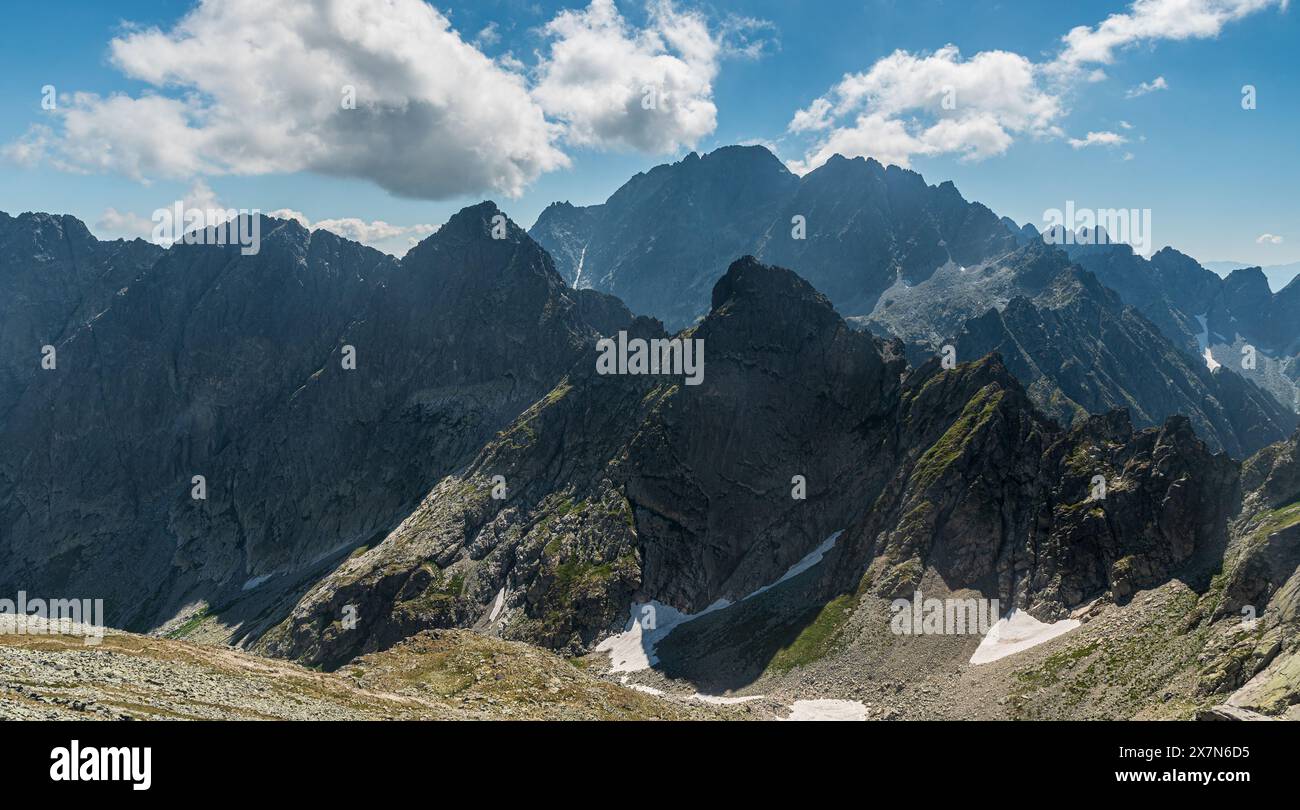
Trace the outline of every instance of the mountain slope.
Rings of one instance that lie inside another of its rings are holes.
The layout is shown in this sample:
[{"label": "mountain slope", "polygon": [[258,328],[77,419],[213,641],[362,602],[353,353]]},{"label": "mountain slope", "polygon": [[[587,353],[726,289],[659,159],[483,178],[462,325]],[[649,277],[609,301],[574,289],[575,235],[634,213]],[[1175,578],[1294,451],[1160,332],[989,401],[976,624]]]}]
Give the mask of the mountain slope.
[{"label": "mountain slope", "polygon": [[[699,387],[650,376],[595,375],[595,353],[495,439],[464,472],[441,481],[407,522],[375,548],[347,562],[311,590],[286,621],[258,642],[263,651],[333,667],[429,627],[467,626],[572,652],[586,651],[625,624],[629,602],[650,605],[661,620],[706,611],[709,623],[744,614],[768,598],[787,601],[779,615],[702,646],[718,652],[744,644],[724,678],[712,659],[693,667],[679,660],[675,674],[712,689],[741,688],[766,670],[801,619],[855,593],[890,599],[939,582],[946,591],[971,590],[1052,620],[1097,597],[1120,602],[1179,573],[1205,585],[1226,544],[1236,489],[1234,462],[1209,453],[1184,418],[1135,435],[1122,413],[1090,419],[1066,433],[1038,413],[1023,389],[996,355],[945,372],[935,360],[908,372],[897,343],[884,344],[850,328],[822,296],[790,272],[745,259],[734,263],[715,288],[712,311],[688,336],[704,339],[707,372]],[[511,488],[504,499],[492,498],[492,475],[502,475]],[[1111,482],[1105,499],[1089,502],[1098,474]],[[797,474],[806,481],[806,500],[794,497]],[[641,321],[637,334],[662,335],[653,323]],[[351,630],[341,620],[351,605],[359,623]]]},{"label": "mountain slope", "polygon": [[[1066,421],[1113,407],[1131,407],[1138,427],[1155,426],[1176,413],[1187,414],[1211,445],[1241,458],[1288,435],[1296,425],[1292,385],[1286,376],[1300,366],[1263,357],[1260,371],[1229,368],[1222,374],[1207,374],[1201,314],[1231,335],[1236,327],[1231,316],[1215,314],[1226,284],[1186,256],[1166,248],[1148,262],[1113,244],[1047,247],[1033,226],[1020,226],[962,198],[951,182],[929,187],[919,174],[870,160],[837,157],[798,179],[762,147],[729,147],[637,175],[600,206],[553,205],[542,214],[530,234],[555,255],[568,282],[616,293],[636,312],[660,318],[672,329],[691,325],[707,310],[707,291],[731,257],[749,251],[761,260],[792,268],[826,296],[852,323],[905,341],[909,359],[916,364],[962,334],[968,320],[1005,309],[1016,297],[1052,299],[1057,276],[1070,273],[1070,257],[1080,261],[1158,328],[1120,311],[1110,293],[1091,283],[1072,297],[1094,300],[1067,313],[1049,300],[1057,322],[1070,322],[1070,328],[1037,329],[1024,340],[1043,341],[1041,365],[1016,359],[1021,351],[1008,351],[1008,360],[1043,408]],[[1243,283],[1230,310],[1284,323],[1289,303],[1277,303]],[[969,360],[1009,341],[989,333],[960,356]],[[1120,334],[1116,347],[1105,346],[1102,332]],[[1239,379],[1246,377],[1272,396]]]},{"label": "mountain slope", "polygon": [[1293,282],[1274,294],[1260,268],[1235,269],[1224,279],[1197,264],[1192,258],[1166,247],[1147,260],[1135,254],[1128,245],[1117,244],[1066,247],[1074,261],[1096,274],[1102,283],[1118,291],[1125,302],[1141,311],[1177,346],[1196,357],[1203,357],[1210,367],[1221,364],[1269,392],[1285,409],[1300,413],[1300,284]]},{"label": "mountain slope", "polygon": [[[322,231],[309,232],[292,222],[263,220],[261,252],[243,257],[236,248],[181,244],[167,251],[101,314],[76,326],[60,344],[58,369],[39,372],[9,415],[0,462],[0,518],[7,527],[0,585],[105,598],[109,621],[147,629],[198,609],[229,613],[230,623],[248,630],[343,553],[381,538],[403,519],[437,480],[470,457],[494,432],[548,390],[598,333],[583,313],[610,325],[627,313],[615,302],[571,293],[554,271],[549,257],[512,224],[503,239],[491,238],[496,207],[487,203],[461,212],[401,261]],[[195,475],[203,475],[206,499],[193,498]],[[354,350],[355,368],[344,366]]]},{"label": "mountain slope", "polygon": [[580,207],[558,202],[543,212],[529,234],[557,258],[557,266],[569,283],[613,293],[635,312],[660,318],[673,330],[689,325],[708,312],[711,287],[735,257],[746,254],[794,268],[848,315],[867,313],[880,292],[900,278],[910,282],[924,279],[947,262],[970,263],[1005,252],[1016,245],[1013,237],[987,208],[964,201],[951,183],[928,187],[919,174],[861,158],[850,160],[837,156],[804,177],[795,177],[766,148],[729,146],[636,175],[600,206]]},{"label": "mountain slope", "polygon": [[85,647],[80,637],[65,635],[19,635],[0,621],[0,718],[27,720],[467,720],[513,719],[578,720],[726,719],[746,717],[748,713],[689,701],[671,702],[598,679],[558,657],[532,647],[460,630],[423,634],[339,673],[324,673],[230,649],[118,632],[108,633],[98,647]]}]

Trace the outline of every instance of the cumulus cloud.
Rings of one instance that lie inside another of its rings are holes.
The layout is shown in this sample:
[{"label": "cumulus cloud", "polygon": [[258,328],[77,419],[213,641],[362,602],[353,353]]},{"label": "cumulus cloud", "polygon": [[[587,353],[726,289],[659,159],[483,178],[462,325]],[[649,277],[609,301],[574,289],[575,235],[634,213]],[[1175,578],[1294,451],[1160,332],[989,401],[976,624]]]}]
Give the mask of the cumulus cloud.
[{"label": "cumulus cloud", "polygon": [[202,0],[171,28],[132,29],[110,42],[110,63],[128,77],[148,85],[141,95],[70,93],[51,114],[54,126],[39,124],[3,148],[3,157],[26,166],[44,161],[66,171],[118,173],[139,181],[306,171],[369,180],[399,196],[433,200],[492,191],[515,198],[541,174],[570,165],[563,144],[664,153],[693,145],[717,127],[712,85],[724,58],[759,58],[776,43],[770,22],[731,14],[711,22],[701,12],[681,10],[670,0],[647,0],[645,26],[630,25],[612,0],[593,0],[585,9],[560,11],[540,32],[544,42],[531,68],[509,51],[492,59],[480,50],[501,42],[499,24],[490,22],[467,41],[438,9],[421,0],[280,0],[270,15],[263,0]]},{"label": "cumulus cloud", "polygon": [[[110,42],[111,63],[129,77],[152,87],[140,96],[73,93],[54,113],[62,129],[55,138],[34,130],[9,149],[20,157],[47,157],[62,169],[119,173],[138,180],[306,171],[368,179],[402,197],[439,198],[487,189],[515,196],[541,173],[567,165],[568,159],[554,144],[557,130],[530,95],[525,76],[491,59],[463,40],[440,12],[420,0],[392,0],[383,4],[354,0],[282,0],[271,15],[261,0],[204,0],[170,29],[133,30]],[[355,109],[344,108],[349,87],[355,91]]]},{"label": "cumulus cloud", "polygon": [[621,15],[612,0],[593,0],[585,10],[560,12],[544,29],[550,45],[538,67],[538,81],[532,95],[546,112],[564,124],[566,140],[573,145],[635,149],[653,153],[667,153],[695,143],[715,130],[717,110],[712,98],[712,83],[717,73],[722,47],[701,13],[680,10],[669,0],[658,0],[649,4],[647,27],[635,30]]},{"label": "cumulus cloud", "polygon": [[[1094,27],[1078,26],[1063,36],[1060,51],[1047,61],[1037,62],[1008,51],[985,51],[964,59],[952,44],[930,54],[898,51],[880,60],[865,72],[848,74],[828,92],[794,114],[787,128],[791,134],[817,133],[802,159],[788,162],[793,171],[813,170],[836,152],[851,156],[868,156],[907,167],[914,156],[953,154],[972,161],[1003,154],[1018,138],[1063,138],[1060,122],[1067,113],[1069,96],[1087,85],[1107,79],[1104,69],[1124,47],[1161,41],[1216,37],[1226,24],[1270,7],[1285,9],[1289,0],[1135,0],[1124,13],[1113,14]],[[1069,141],[1074,148],[1124,143],[1117,134],[1100,132]],[[1164,77],[1134,87],[1131,97],[1168,87]]]},{"label": "cumulus cloud", "polygon": [[1168,89],[1168,83],[1163,76],[1158,76],[1150,82],[1142,82],[1130,89],[1126,93],[1126,98],[1136,98],[1156,91]]},{"label": "cumulus cloud", "polygon": [[1068,143],[1076,150],[1093,146],[1114,147],[1128,143],[1127,138],[1117,133],[1109,131],[1090,132],[1083,138],[1069,138]]},{"label": "cumulus cloud", "polygon": [[154,224],[150,219],[138,214],[127,211],[119,211],[113,207],[109,207],[103,213],[95,224],[95,231],[100,238],[123,238],[127,239],[142,238],[147,239],[151,237]]},{"label": "cumulus cloud", "polygon": [[1203,39],[1216,37],[1226,24],[1271,7],[1286,9],[1289,0],[1135,0],[1125,12],[1112,14],[1096,26],[1077,26],[1062,37],[1063,49],[1052,65],[1054,72],[1069,72],[1085,65],[1112,64],[1117,52],[1129,46],[1161,40]]},{"label": "cumulus cloud", "polygon": [[279,209],[266,214],[271,217],[294,220],[309,230],[324,230],[397,256],[403,255],[407,249],[438,230],[438,226],[430,224],[419,224],[407,226],[394,225],[381,220],[368,221],[353,217],[326,219],[312,222],[301,212],[290,209]]},{"label": "cumulus cloud", "polygon": [[1282,244],[1284,240],[1282,236],[1269,233],[1265,233],[1256,238],[1256,244]]},{"label": "cumulus cloud", "polygon": [[94,225],[99,238],[143,238],[168,247],[171,243],[167,238],[154,239],[155,217],[164,209],[171,213],[178,202],[185,211],[195,212],[193,221],[187,219],[186,223],[196,228],[210,227],[221,224],[238,215],[237,211],[228,207],[218,199],[217,195],[202,178],[198,178],[189,187],[179,200],[165,202],[149,217],[131,211],[120,211],[114,207],[106,208]]},{"label": "cumulus cloud", "polygon": [[[816,167],[833,154],[869,155],[883,161],[908,166],[911,156],[955,152],[974,160],[1002,154],[1018,135],[1042,136],[1060,134],[1056,122],[1062,113],[1059,99],[1042,89],[1035,78],[1035,66],[1023,56],[1005,51],[987,51],[964,60],[956,46],[948,45],[934,53],[917,55],[900,50],[880,60],[867,72],[846,75],[830,92],[796,113],[788,127],[790,132],[833,130],[804,160],[791,163],[796,172]],[[929,119],[917,124],[921,115]]]}]

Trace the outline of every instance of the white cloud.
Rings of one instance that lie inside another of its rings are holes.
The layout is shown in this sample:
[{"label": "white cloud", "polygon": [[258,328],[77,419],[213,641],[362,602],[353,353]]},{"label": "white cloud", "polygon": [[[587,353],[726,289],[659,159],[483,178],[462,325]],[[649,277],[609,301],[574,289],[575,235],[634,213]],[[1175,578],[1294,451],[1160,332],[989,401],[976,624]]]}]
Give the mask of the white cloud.
[{"label": "white cloud", "polygon": [[[61,125],[57,138],[42,143],[38,130],[7,149],[19,157],[41,151],[59,168],[120,173],[137,180],[307,171],[368,179],[403,197],[440,198],[487,190],[516,195],[541,173],[566,166],[569,160],[553,143],[558,131],[530,96],[525,77],[482,54],[452,30],[446,17],[420,0],[317,0],[281,0],[271,14],[262,0],[204,0],[168,31],[153,28],[131,31],[109,43],[112,64],[128,76],[152,86],[140,96],[75,93],[53,114]],[[343,109],[344,86],[355,87],[356,109]]]},{"label": "white cloud", "polygon": [[53,130],[45,125],[33,125],[18,139],[0,147],[0,156],[20,166],[27,168],[33,167],[45,160],[55,136]]},{"label": "white cloud", "polygon": [[724,58],[758,58],[776,45],[771,22],[730,14],[711,24],[701,12],[678,9],[671,0],[648,0],[645,27],[629,25],[612,0],[593,0],[586,9],[560,11],[541,31],[545,44],[532,70],[510,51],[492,59],[479,49],[500,43],[500,26],[492,21],[466,42],[440,11],[422,0],[280,0],[269,15],[264,0],[202,0],[170,29],[132,28],[110,42],[110,62],[128,77],[149,86],[141,95],[70,93],[50,115],[55,126],[38,125],[2,148],[4,157],[26,166],[45,161],[66,171],[118,173],[139,181],[307,171],[369,180],[399,196],[438,199],[492,191],[516,197],[541,174],[570,165],[560,143],[661,153],[697,143],[717,127],[712,84]]},{"label": "white cloud", "polygon": [[494,21],[492,21],[478,32],[474,39],[474,43],[481,47],[489,47],[498,43],[501,39],[498,24]]},{"label": "white cloud", "polygon": [[[159,210],[166,209],[171,212],[177,202],[187,211],[193,210],[202,213],[194,221],[194,227],[211,227],[225,222],[237,213],[222,203],[212,189],[201,177],[193,182],[179,201],[169,201],[160,206]],[[128,211],[120,211],[114,207],[108,207],[94,225],[99,238],[142,238],[166,246],[170,244],[169,240],[154,240],[155,223],[154,218]]]},{"label": "white cloud", "polygon": [[[187,214],[184,221],[186,228],[211,228],[238,215],[238,211],[225,205],[203,178],[197,178],[180,198],[162,203],[150,218],[131,211],[120,211],[116,208],[106,208],[95,223],[96,235],[102,239],[146,239],[167,248],[173,242],[168,238],[155,238],[155,219],[163,211],[173,212],[178,202]],[[188,212],[195,212],[194,220],[190,220]]]},{"label": "white cloud", "polygon": [[1130,122],[1123,120],[1119,121],[1119,126],[1123,129],[1128,130],[1132,130],[1133,126]]},{"label": "white cloud", "polygon": [[[1004,153],[1017,138],[1062,138],[1060,123],[1068,111],[1068,98],[1088,84],[1106,80],[1102,66],[1111,64],[1120,49],[1137,44],[1217,36],[1225,24],[1270,7],[1286,8],[1288,0],[1134,0],[1125,13],[1113,14],[1096,27],[1078,26],[1062,37],[1062,50],[1052,59],[1036,63],[1017,53],[985,50],[965,60],[951,44],[932,54],[916,54],[900,50],[878,61],[866,72],[846,75],[836,86],[791,117],[789,133],[819,133],[802,160],[788,162],[792,170],[802,172],[816,168],[837,151],[849,157],[868,156],[907,167],[914,156],[953,154],[975,161]],[[1074,147],[1123,143],[1115,133],[1091,133],[1088,138],[1069,140]],[[1134,88],[1136,95],[1168,87],[1163,76]]]},{"label": "white cloud", "polygon": [[717,109],[712,99],[712,83],[717,73],[722,47],[701,14],[679,10],[668,0],[656,0],[649,5],[647,27],[638,30],[629,25],[611,0],[593,0],[584,11],[561,11],[544,29],[550,45],[538,68],[538,81],[532,95],[548,114],[564,123],[567,142],[575,145],[634,149],[662,154],[692,145],[715,130]]},{"label": "white cloud", "polygon": [[1270,7],[1286,8],[1289,0],[1135,0],[1125,12],[1112,14],[1095,27],[1077,26],[1062,37],[1063,47],[1053,66],[1053,72],[1068,73],[1085,65],[1112,64],[1116,52],[1128,46],[1161,40],[1203,39],[1216,37],[1226,24]]},{"label": "white cloud", "polygon": [[769,20],[734,14],[726,15],[720,24],[717,37],[724,56],[745,59],[758,59],[780,49],[780,42],[776,35],[775,25]]},{"label": "white cloud", "polygon": [[[815,168],[836,152],[848,155],[870,155],[884,162],[907,166],[912,155],[954,152],[975,160],[1004,153],[1017,135],[1044,136],[1060,133],[1056,123],[1062,111],[1059,99],[1044,91],[1036,80],[1034,64],[1021,55],[1005,51],[982,52],[964,60],[955,45],[948,45],[932,54],[916,55],[900,50],[876,62],[868,72],[846,75],[830,92],[796,113],[788,127],[793,133],[830,129],[834,120],[852,117],[852,123],[839,125],[801,161],[791,162],[796,172]],[[918,123],[917,116],[929,119]]]},{"label": "white cloud", "polygon": [[1088,132],[1084,139],[1070,138],[1068,142],[1075,150],[1093,146],[1113,147],[1122,145],[1128,142],[1127,138],[1117,133],[1109,131],[1102,131],[1098,132]]},{"label": "white cloud", "polygon": [[409,247],[438,230],[438,226],[430,224],[419,224],[407,226],[394,225],[381,220],[366,221],[359,218],[349,217],[311,221],[301,212],[290,209],[277,209],[266,214],[271,217],[294,220],[309,230],[324,230],[397,256],[403,255]]},{"label": "white cloud", "polygon": [[1284,240],[1282,236],[1269,233],[1265,233],[1256,238],[1256,244],[1282,244]]},{"label": "white cloud", "polygon": [[[407,226],[394,225],[381,220],[368,221],[353,217],[326,219],[312,222],[301,212],[287,208],[264,212],[268,216],[296,221],[308,230],[326,230],[348,239],[365,244],[393,255],[403,255],[409,247],[436,231],[438,226],[430,224],[418,224]],[[154,241],[155,220],[151,217],[110,207],[105,210],[95,225],[95,232],[101,238],[141,238]],[[222,203],[204,179],[197,179],[179,201],[185,210],[202,212],[199,227],[210,227],[226,221],[233,212]],[[173,210],[176,200],[162,203],[160,209]],[[171,243],[168,239],[158,242],[165,247]]]},{"label": "white cloud", "polygon": [[1168,89],[1168,83],[1163,76],[1158,76],[1150,82],[1142,82],[1130,89],[1126,93],[1126,98],[1136,98],[1156,91]]},{"label": "white cloud", "polygon": [[829,128],[833,123],[831,113],[834,107],[830,100],[823,98],[818,98],[811,103],[808,108],[796,111],[788,127],[789,132],[796,133],[810,131],[819,131]]},{"label": "white cloud", "polygon": [[115,208],[109,207],[103,213],[95,225],[95,230],[98,237],[104,239],[123,238],[130,239],[139,238],[150,239],[154,224],[150,219],[132,212],[120,212]]}]

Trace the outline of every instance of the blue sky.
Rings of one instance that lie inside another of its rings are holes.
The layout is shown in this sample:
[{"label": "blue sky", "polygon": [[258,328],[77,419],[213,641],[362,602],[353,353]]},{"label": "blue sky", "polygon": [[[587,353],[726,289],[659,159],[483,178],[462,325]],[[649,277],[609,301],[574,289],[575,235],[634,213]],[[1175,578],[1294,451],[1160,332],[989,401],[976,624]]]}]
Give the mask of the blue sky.
[{"label": "blue sky", "polygon": [[[451,114],[336,119],[336,111],[305,113],[301,86],[339,66],[332,54],[299,62],[292,39],[276,39],[261,17],[287,17],[266,4],[241,1],[251,19],[245,36],[271,55],[232,56],[231,44],[205,40],[203,30],[231,29],[230,18],[199,21],[184,37],[173,27],[198,5],[193,2],[86,2],[11,5],[0,56],[0,96],[9,112],[0,121],[0,210],[72,212],[103,236],[118,236],[174,200],[216,197],[226,207],[294,210],[313,223],[354,221],[354,234],[399,253],[410,240],[464,206],[491,197],[525,227],[553,200],[599,203],[638,170],[736,142],[768,142],[791,167],[805,171],[836,143],[909,164],[933,183],[952,179],[964,195],[1018,221],[1039,223],[1050,207],[1150,208],[1156,247],[1170,244],[1203,261],[1231,260],[1268,265],[1300,260],[1300,169],[1295,145],[1300,126],[1300,19],[1279,0],[1200,0],[1206,24],[1174,32],[1185,20],[1161,17],[1163,0],[1134,9],[1124,2],[779,2],[775,0],[678,0],[669,10],[638,0],[617,1],[618,42],[586,4],[500,0],[434,3],[455,33],[420,32],[427,19],[415,0],[396,0],[408,21],[361,45],[350,17],[312,41],[352,51],[345,70],[358,70],[365,115],[370,92],[382,103],[432,100]],[[629,83],[638,94],[648,70],[688,102],[655,119],[614,119],[592,102]],[[994,72],[1005,78],[1021,68],[1035,77],[1015,98],[980,98]],[[819,98],[836,111],[812,129],[791,131],[796,112],[813,109]],[[956,77],[954,113],[933,109],[935,80]],[[139,101],[170,98],[189,120],[176,138],[169,137],[172,109],[156,110]],[[1088,34],[1070,63],[1061,37],[1081,25]],[[863,79],[863,97],[835,90],[847,73]],[[57,87],[59,111],[42,110],[42,87]],[[1241,87],[1256,87],[1257,108],[1243,111]],[[393,226],[393,234],[355,229],[376,220]],[[263,78],[255,89],[230,90],[254,72]],[[854,124],[873,114],[882,126],[858,132]],[[1098,26],[1117,13],[1116,40]],[[410,54],[404,63],[375,58],[391,52]],[[119,110],[103,102],[117,95],[132,103]],[[112,40],[130,44],[114,57]],[[267,97],[290,100],[268,110]],[[949,43],[960,53],[935,57]]]}]

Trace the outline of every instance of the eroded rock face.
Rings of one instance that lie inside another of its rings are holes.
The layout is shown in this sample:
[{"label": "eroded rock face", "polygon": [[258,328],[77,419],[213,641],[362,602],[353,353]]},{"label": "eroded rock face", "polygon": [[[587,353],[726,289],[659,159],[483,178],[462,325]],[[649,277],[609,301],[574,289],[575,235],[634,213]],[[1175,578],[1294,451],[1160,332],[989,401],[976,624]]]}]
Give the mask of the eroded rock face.
[{"label": "eroded rock face", "polygon": [[55,345],[108,308],[116,295],[157,260],[163,250],[142,240],[102,242],[94,238],[82,223],[73,217],[26,213],[14,218],[0,211],[0,279],[4,292],[0,321],[0,425],[40,368],[42,346]]},{"label": "eroded rock face", "polygon": [[1300,412],[1297,382],[1300,377],[1300,284],[1293,283],[1273,294],[1260,267],[1238,269],[1223,279],[1173,248],[1164,248],[1145,260],[1126,245],[1107,244],[1067,247],[1073,260],[1097,275],[1103,284],[1119,293],[1125,303],[1136,308],[1152,321],[1174,344],[1193,357],[1201,357],[1208,350],[1217,362],[1269,392],[1286,411]]},{"label": "eroded rock face", "polygon": [[[493,239],[498,209],[487,203],[463,211],[400,261],[324,231],[309,232],[292,222],[263,219],[261,252],[243,257],[236,247],[177,245],[142,272],[133,263],[145,250],[115,242],[85,249],[107,257],[107,276],[136,276],[106,309],[80,321],[58,343],[58,369],[34,374],[5,419],[0,474],[0,522],[6,527],[0,587],[104,598],[110,623],[150,628],[199,599],[216,609],[254,594],[291,588],[332,557],[383,538],[444,475],[470,459],[490,436],[550,389],[598,333],[584,313],[608,328],[627,312],[616,302],[587,296],[580,303],[564,285],[546,254],[512,223]],[[193,499],[194,475],[203,475],[206,499]],[[78,315],[53,312],[41,316],[51,323]],[[51,225],[32,220],[34,233]]]},{"label": "eroded rock face", "polygon": [[1063,252],[1036,240],[980,268],[945,268],[928,281],[909,289],[890,289],[865,324],[877,331],[897,334],[917,348],[908,355],[919,359],[951,345],[960,360],[972,360],[997,351],[1042,411],[1065,425],[1114,408],[1128,409],[1137,428],[1156,427],[1175,414],[1189,416],[1199,436],[1212,447],[1240,459],[1294,431],[1297,416],[1229,366],[1209,371],[1204,359],[1181,350],[1135,308],[1125,305],[1118,294],[1103,286],[1093,274],[1079,269]]},{"label": "eroded rock face", "polygon": [[[152,627],[198,599],[241,623],[231,632],[264,652],[333,667],[433,628],[470,627],[568,652],[586,651],[626,621],[629,603],[653,599],[691,613],[771,584],[836,531],[840,541],[790,595],[793,614],[815,612],[845,594],[908,596],[920,585],[974,591],[1047,621],[1095,599],[1124,603],[1138,591],[1178,577],[1200,594],[1192,624],[1207,623],[1199,688],[1275,715],[1295,701],[1297,586],[1294,526],[1300,485],[1295,440],[1267,448],[1243,467],[1208,449],[1186,417],[1154,418],[1138,432],[1122,411],[1056,422],[1041,412],[1042,391],[1018,381],[1050,359],[1021,338],[1035,330],[1077,337],[1094,321],[1133,336],[1148,328],[1054,255],[1002,278],[1036,293],[990,317],[991,352],[946,369],[936,358],[908,368],[903,345],[851,328],[822,293],[792,272],[747,258],[734,262],[713,288],[707,316],[675,338],[703,342],[703,376],[600,374],[598,336],[669,340],[660,321],[632,317],[616,298],[566,287],[545,252],[512,225],[495,239],[498,210],[486,204],[465,210],[400,262],[334,236],[267,219],[262,253],[243,258],[236,249],[85,244],[55,262],[71,285],[90,285],[84,311],[11,296],[21,346],[40,333],[58,334],[59,367],[52,372],[24,370],[0,428],[1,589],[107,598],[111,621]],[[1080,348],[1055,357],[1054,385],[1098,409],[1113,403],[1082,367],[1133,374]],[[77,245],[73,224],[29,217],[24,244]],[[1258,631],[1237,632],[1238,613],[1247,606],[1259,611]],[[47,269],[15,267],[8,271],[25,285]],[[194,474],[205,475],[207,498],[190,498]],[[345,346],[355,349],[356,369],[344,367]]]},{"label": "eroded rock face", "polygon": [[545,210],[529,233],[555,257],[561,273],[571,284],[615,294],[637,313],[661,318],[672,330],[691,325],[710,310],[710,291],[727,266],[738,256],[752,254],[769,263],[794,269],[847,315],[869,314],[879,294],[900,278],[909,284],[925,279],[945,263],[970,264],[1013,249],[1016,238],[987,207],[964,200],[951,182],[930,187],[918,173],[866,159],[836,156],[802,178],[793,174],[764,146],[730,146],[637,174],[601,205],[581,207],[559,202]]},{"label": "eroded rock face", "polygon": [[[813,605],[864,586],[886,596],[909,594],[925,576],[938,576],[952,589],[970,588],[1051,619],[1097,596],[1119,600],[1177,574],[1200,575],[1222,553],[1237,494],[1237,464],[1206,449],[1183,418],[1135,434],[1123,413],[1091,418],[1066,431],[1041,415],[997,355],[944,370],[936,360],[909,372],[897,343],[886,344],[848,327],[825,298],[792,273],[748,258],[735,262],[716,286],[710,315],[682,336],[705,341],[705,376],[698,387],[663,377],[597,375],[593,350],[565,380],[486,447],[464,473],[445,479],[388,540],[325,578],[261,644],[269,652],[333,666],[423,627],[471,624],[568,651],[583,651],[624,622],[630,598],[659,600],[685,612],[698,612],[719,599],[734,601],[775,580],[836,530],[846,530],[807,598]],[[360,629],[349,631],[340,621],[346,604],[362,604]],[[642,319],[632,335],[664,337],[657,323]],[[510,483],[506,498],[491,497],[493,475]],[[806,499],[792,498],[795,475],[804,476]]]}]

